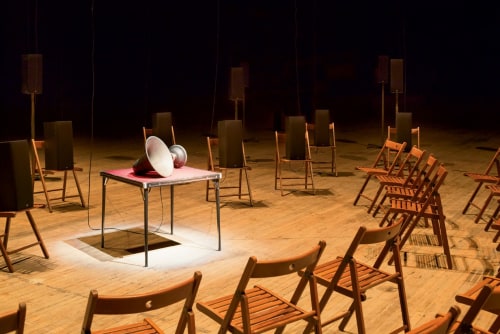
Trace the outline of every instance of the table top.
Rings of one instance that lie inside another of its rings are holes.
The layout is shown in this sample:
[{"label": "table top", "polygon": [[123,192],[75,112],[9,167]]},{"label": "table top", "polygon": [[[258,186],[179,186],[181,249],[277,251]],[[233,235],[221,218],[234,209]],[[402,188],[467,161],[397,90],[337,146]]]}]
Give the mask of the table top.
[{"label": "table top", "polygon": [[217,180],[221,179],[221,173],[187,166],[184,166],[180,168],[174,168],[173,172],[169,177],[164,177],[153,171],[148,172],[143,175],[136,175],[133,170],[133,168],[117,169],[103,171],[99,172],[102,177],[116,180],[146,189],[156,187],[180,184],[184,184],[198,181],[211,180]]}]

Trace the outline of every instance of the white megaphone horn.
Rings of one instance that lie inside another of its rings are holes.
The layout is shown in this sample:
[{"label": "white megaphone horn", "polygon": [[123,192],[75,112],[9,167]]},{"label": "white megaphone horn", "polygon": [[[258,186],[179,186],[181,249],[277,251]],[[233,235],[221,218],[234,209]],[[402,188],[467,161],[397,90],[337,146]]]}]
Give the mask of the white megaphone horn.
[{"label": "white megaphone horn", "polygon": [[134,162],[133,167],[134,174],[143,175],[150,171],[156,171],[160,176],[167,177],[173,173],[174,165],[176,169],[184,166],[187,160],[187,154],[185,149],[180,145],[172,145],[170,150],[164,142],[159,138],[155,136],[149,136],[146,141],[145,146],[145,154]]}]

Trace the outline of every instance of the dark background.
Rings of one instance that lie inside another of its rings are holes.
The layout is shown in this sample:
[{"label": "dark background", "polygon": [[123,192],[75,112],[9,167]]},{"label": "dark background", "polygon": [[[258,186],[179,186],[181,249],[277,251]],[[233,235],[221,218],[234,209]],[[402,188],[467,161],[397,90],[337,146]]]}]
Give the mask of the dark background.
[{"label": "dark background", "polygon": [[[379,55],[405,59],[405,92],[400,97],[400,111],[412,112],[414,123],[424,125],[498,129],[500,54],[499,48],[500,16],[498,5],[483,1],[376,1],[294,0],[118,1],[8,0],[3,3],[1,16],[0,111],[0,140],[30,137],[30,96],[21,93],[21,54],[43,53],[43,93],[36,96],[36,137],[42,134],[44,121],[72,120],[76,135],[119,136],[139,135],[142,125],[150,126],[152,112],[172,111],[175,128],[212,132],[218,120],[234,118],[234,106],[228,97],[230,68],[245,62],[249,65],[249,86],[246,91],[245,123],[248,128],[271,129],[279,127],[284,115],[304,115],[310,120],[314,108],[329,108],[337,125],[380,119],[380,103],[381,85],[376,82],[375,71]],[[386,121],[394,125],[394,95],[386,89]]]}]

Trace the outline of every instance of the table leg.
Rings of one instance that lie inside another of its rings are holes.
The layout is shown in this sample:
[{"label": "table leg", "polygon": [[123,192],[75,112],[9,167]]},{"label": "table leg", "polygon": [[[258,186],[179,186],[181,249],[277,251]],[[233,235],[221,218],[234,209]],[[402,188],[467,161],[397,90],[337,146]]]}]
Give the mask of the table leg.
[{"label": "table leg", "polygon": [[108,178],[103,176],[102,183],[102,206],[101,225],[101,248],[104,248],[104,234],[105,216],[105,210],[106,190],[106,186],[108,179]]},{"label": "table leg", "polygon": [[174,212],[174,187],[172,184],[170,187],[170,205],[171,203],[170,209],[171,207],[170,214],[170,219],[171,235],[173,235],[173,230]]},{"label": "table leg", "polygon": [[145,262],[145,267],[148,267],[148,199],[149,189],[144,189],[144,195],[143,199],[144,203],[144,242]]},{"label": "table leg", "polygon": [[216,212],[217,220],[218,240],[218,249],[220,252],[221,248],[221,236],[220,217],[220,200],[219,191],[220,189],[219,184],[219,180],[217,179],[214,180],[214,184],[216,199]]}]

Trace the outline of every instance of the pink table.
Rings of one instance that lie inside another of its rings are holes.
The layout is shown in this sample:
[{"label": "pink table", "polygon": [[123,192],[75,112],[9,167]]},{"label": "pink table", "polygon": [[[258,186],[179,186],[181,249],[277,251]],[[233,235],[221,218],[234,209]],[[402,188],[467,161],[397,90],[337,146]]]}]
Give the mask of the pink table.
[{"label": "pink table", "polygon": [[143,195],[144,211],[144,238],[145,266],[148,267],[148,195],[151,188],[166,186],[170,186],[171,217],[171,234],[173,234],[174,196],[174,185],[186,184],[199,181],[205,181],[212,180],[214,183],[216,198],[216,208],[218,239],[218,250],[221,250],[220,212],[219,182],[221,178],[221,173],[184,166],[181,168],[175,168],[172,174],[168,177],[163,177],[155,172],[149,172],[144,175],[135,175],[132,168],[109,170],[99,172],[103,179],[102,188],[102,210],[101,233],[101,247],[104,247],[105,204],[106,198],[106,186],[109,179],[129,184],[140,188]]}]

